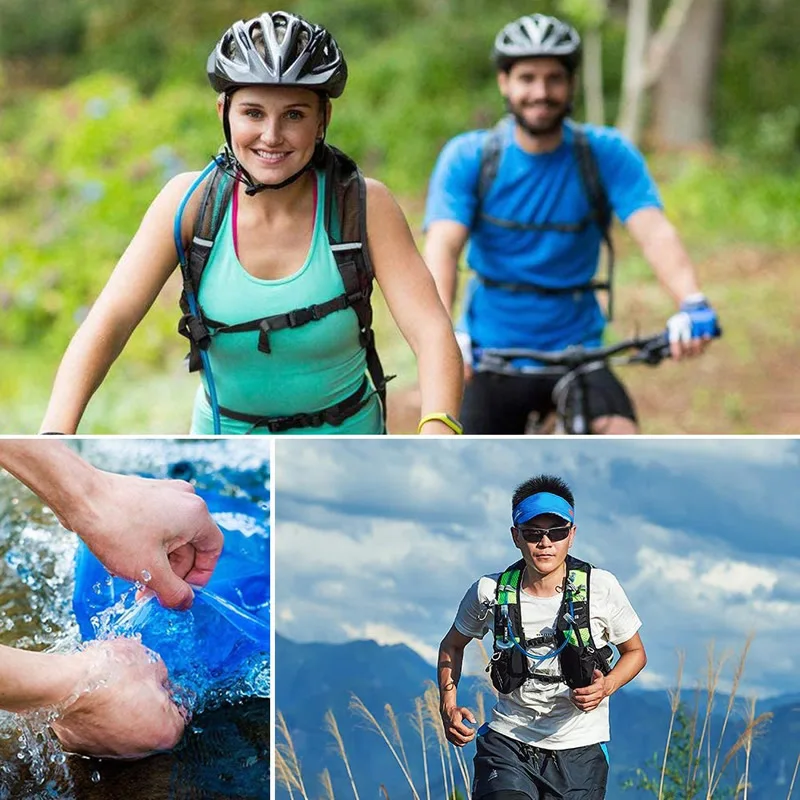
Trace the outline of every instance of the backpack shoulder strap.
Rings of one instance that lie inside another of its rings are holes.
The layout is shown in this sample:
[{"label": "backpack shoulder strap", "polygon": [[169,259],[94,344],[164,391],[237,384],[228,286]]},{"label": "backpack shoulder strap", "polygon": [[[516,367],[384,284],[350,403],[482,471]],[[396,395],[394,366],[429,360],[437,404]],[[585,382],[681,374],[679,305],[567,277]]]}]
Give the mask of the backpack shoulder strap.
[{"label": "backpack shoulder strap", "polygon": [[198,371],[201,367],[199,349],[206,349],[211,339],[198,304],[198,314],[192,314],[186,295],[191,294],[197,299],[201,280],[233,190],[234,179],[219,166],[212,173],[205,186],[198,211],[193,224],[192,238],[187,251],[186,266],[182,266],[183,288],[180,301],[181,308],[184,313],[179,324],[179,332],[190,340],[189,367],[190,371]]},{"label": "backpack shoulder strap", "polygon": [[473,227],[479,218],[485,197],[496,177],[502,152],[505,128],[508,123],[508,117],[504,117],[488,131],[481,150],[476,197],[477,201],[475,212],[473,218]]},{"label": "backpack shoulder strap", "polygon": [[520,596],[522,576],[525,565],[524,558],[506,568],[498,579],[495,592],[494,624],[494,643],[506,636],[504,618],[506,614],[510,620],[515,637],[523,648],[527,647],[522,622],[520,604]]},{"label": "backpack shoulder strap", "polygon": [[[561,616],[564,611],[569,611],[574,619],[574,624],[566,635],[573,645],[590,645],[594,647],[590,625],[590,577],[592,568],[591,564],[568,555],[566,565],[567,569]],[[577,641],[576,630],[580,637],[581,641]]]},{"label": "backpack shoulder strap", "polygon": [[326,175],[324,212],[326,229],[337,266],[343,281],[345,294],[358,319],[360,334],[360,342],[366,353],[367,368],[375,390],[380,399],[385,419],[386,415],[386,396],[385,383],[392,377],[386,378],[375,344],[371,298],[373,289],[374,271],[370,258],[367,237],[366,183],[363,175],[353,160],[332,145],[325,145],[325,153],[322,161]]},{"label": "backpack shoulder strap", "polygon": [[589,141],[585,126],[578,124],[573,125],[575,154],[581,179],[589,204],[592,216],[599,228],[608,253],[608,272],[607,283],[608,297],[608,320],[613,319],[613,273],[615,254],[611,236],[612,210],[605,187],[602,181],[596,157]]}]

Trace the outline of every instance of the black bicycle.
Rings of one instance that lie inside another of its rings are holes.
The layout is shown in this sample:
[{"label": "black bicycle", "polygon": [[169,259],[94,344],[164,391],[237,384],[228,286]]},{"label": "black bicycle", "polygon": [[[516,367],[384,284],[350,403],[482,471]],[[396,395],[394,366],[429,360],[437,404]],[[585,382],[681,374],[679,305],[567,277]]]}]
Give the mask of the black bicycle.
[{"label": "black bicycle", "polygon": [[[592,433],[589,424],[589,406],[586,377],[590,372],[608,366],[635,364],[657,365],[670,356],[669,344],[666,333],[661,333],[645,337],[633,337],[604,347],[592,348],[576,345],[561,351],[549,352],[524,348],[475,348],[473,369],[477,372],[491,372],[504,375],[553,374],[560,376],[551,393],[556,414],[552,433],[572,435]],[[525,433],[547,433],[547,420],[536,417],[530,421]],[[542,366],[513,364],[520,359],[538,361]]]}]

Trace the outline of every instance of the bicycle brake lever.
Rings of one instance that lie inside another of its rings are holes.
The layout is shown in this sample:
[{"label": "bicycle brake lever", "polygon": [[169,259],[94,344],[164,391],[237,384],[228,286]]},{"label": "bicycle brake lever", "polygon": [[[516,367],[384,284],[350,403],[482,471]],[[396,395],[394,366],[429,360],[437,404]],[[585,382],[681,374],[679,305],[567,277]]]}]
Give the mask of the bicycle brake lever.
[{"label": "bicycle brake lever", "polygon": [[661,336],[643,345],[632,361],[643,363],[653,366],[660,364],[662,360],[671,356],[669,341],[665,332]]}]

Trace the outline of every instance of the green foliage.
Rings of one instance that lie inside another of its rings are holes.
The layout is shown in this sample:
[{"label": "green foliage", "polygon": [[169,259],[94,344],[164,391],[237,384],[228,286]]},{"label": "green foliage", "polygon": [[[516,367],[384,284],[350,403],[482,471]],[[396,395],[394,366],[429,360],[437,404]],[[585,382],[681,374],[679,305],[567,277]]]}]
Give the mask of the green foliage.
[{"label": "green foliage", "polygon": [[800,211],[800,195],[796,190],[800,168],[784,172],[765,172],[734,156],[721,156],[710,159],[683,155],[679,158],[664,157],[656,160],[656,169],[665,173],[668,179],[662,186],[666,208],[684,235],[705,247],[736,242],[761,243],[781,248],[800,246],[800,227],[796,224]]},{"label": "green foliage", "polygon": [[[697,732],[694,720],[688,714],[685,707],[682,703],[676,713],[674,730],[670,743],[664,778],[663,790],[659,795],[663,756],[656,753],[647,765],[647,769],[637,768],[636,779],[628,779],[623,785],[623,790],[636,789],[645,791],[662,800],[693,800],[706,797],[706,763],[704,755],[698,760],[695,753]],[[722,800],[735,797],[732,789],[721,789],[714,794],[715,800]]]},{"label": "green foliage", "polygon": [[[0,235],[4,244],[0,257],[0,349],[25,355],[14,370],[46,387],[70,337],[107,280],[154,196],[174,173],[202,169],[222,138],[204,68],[210,47],[232,20],[260,13],[264,5],[256,0],[172,0],[119,0],[101,5],[84,0],[41,0],[33,14],[26,0],[0,0]],[[525,11],[512,0],[342,0],[288,0],[282,6],[329,26],[347,54],[351,77],[344,97],[336,102],[329,139],[356,158],[367,173],[384,181],[401,199],[414,198],[417,207],[438,152],[449,138],[466,129],[490,126],[503,111],[489,57],[493,36],[502,25]],[[800,5],[790,0],[772,0],[765,15],[762,0],[729,0],[715,120],[723,154],[711,158],[658,156],[651,161],[660,182],[668,212],[696,253],[735,243],[754,243],[779,248],[799,247],[800,108],[794,96],[800,73],[793,36],[800,23]],[[178,285],[171,283],[125,351],[137,368],[171,374],[186,348],[176,334]],[[608,112],[614,113],[621,76],[625,20],[598,0],[548,0],[535,10],[567,14],[581,27],[602,22]],[[389,370],[413,376],[413,359],[381,304],[377,331]],[[649,269],[634,259],[620,265],[622,280],[651,281]],[[8,374],[0,390],[3,397],[19,397]],[[735,290],[755,296],[753,285],[730,287],[732,303]],[[743,360],[757,357],[743,343],[736,352]],[[122,413],[123,402],[109,403]]]}]

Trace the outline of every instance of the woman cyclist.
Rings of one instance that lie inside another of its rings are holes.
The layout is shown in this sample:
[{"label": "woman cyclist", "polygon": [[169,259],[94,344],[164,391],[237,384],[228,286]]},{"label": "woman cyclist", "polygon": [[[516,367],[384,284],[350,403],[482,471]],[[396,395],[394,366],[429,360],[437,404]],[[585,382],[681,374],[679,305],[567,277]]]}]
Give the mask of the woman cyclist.
[{"label": "woman cyclist", "polygon": [[[325,29],[291,13],[273,12],[235,23],[221,38],[206,63],[210,83],[218,93],[217,107],[227,145],[205,174],[185,173],[171,179],[151,204],[139,229],[62,359],[41,431],[75,433],[86,405],[174,269],[178,250],[184,277],[182,332],[192,341],[191,367],[202,370],[202,380],[195,399],[191,430],[195,434],[289,433],[372,434],[385,432],[382,374],[372,340],[368,294],[373,272],[393,317],[417,358],[422,403],[421,434],[457,433],[462,387],[461,362],[451,325],[400,208],[386,187],[374,180],[359,181],[354,164],[324,141],[331,114],[331,99],[342,95],[348,71],[338,44]],[[364,242],[338,244],[333,231],[360,217]],[[198,235],[197,221],[213,215],[222,222],[210,241],[204,227]],[[213,242],[200,278],[190,279],[198,253]],[[352,184],[348,197],[362,197],[360,206],[340,193]],[[219,184],[208,200],[213,179]]]}]

